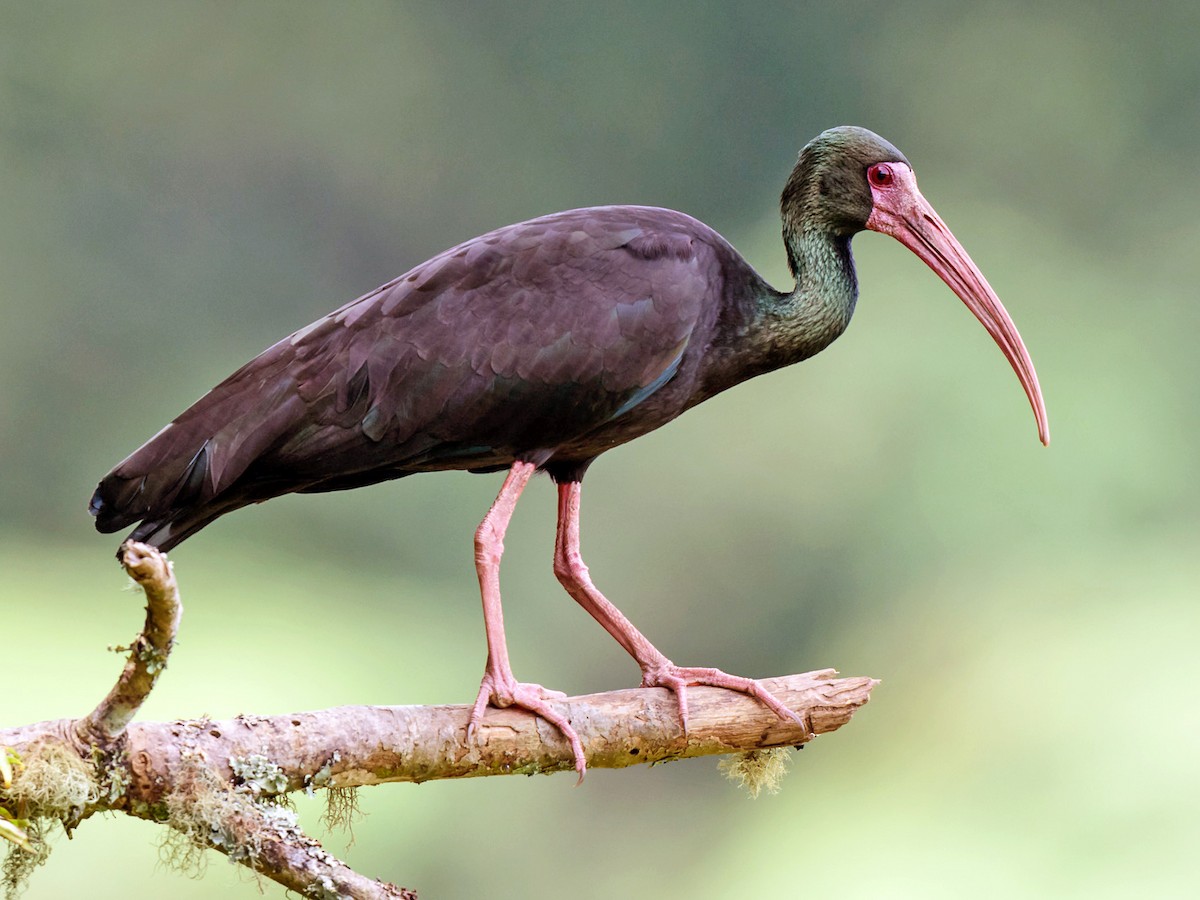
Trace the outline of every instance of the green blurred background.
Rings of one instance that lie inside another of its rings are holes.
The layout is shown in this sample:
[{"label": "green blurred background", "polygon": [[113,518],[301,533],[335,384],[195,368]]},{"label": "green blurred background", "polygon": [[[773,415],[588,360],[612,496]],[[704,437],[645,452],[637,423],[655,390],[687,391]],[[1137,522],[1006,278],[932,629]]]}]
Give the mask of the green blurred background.
[{"label": "green blurred background", "polygon": [[[1196,3],[621,3],[596,6],[281,2],[4,4],[0,17],[0,584],[5,726],[86,712],[120,668],[104,646],[128,641],[141,622],[141,604],[111,559],[118,537],[95,535],[83,508],[98,477],[214,383],[273,341],[455,242],[500,225],[571,206],[631,202],[682,208],[718,228],[779,286],[787,285],[775,200],[800,145],[831,124],[858,123],[884,134],[912,159],[925,191],[1005,300],[1039,367],[1055,441],[1043,450],[1016,379],[996,347],[942,283],[897,244],[869,233],[855,241],[862,297],[850,332],[819,358],[742,386],[597,463],[587,478],[583,549],[598,583],[674,660],[763,676],[830,666],[884,680],[852,725],[799,753],[781,794],[750,802],[708,761],[572,776],[370,788],[353,848],[319,828],[320,801],[300,801],[306,824],[360,870],[441,897],[1186,897],[1200,892],[1197,681],[1200,677],[1198,413],[1200,8]],[[473,699],[485,657],[470,536],[501,479],[445,473],[332,496],[286,498],[225,518],[173,553],[188,606],[179,649],[144,714],[148,718],[281,712],[349,703],[457,703]],[[575,694],[635,684],[637,669],[560,589],[550,572],[554,492],[543,479],[532,487],[511,528],[503,578],[516,674]],[[217,856],[201,881],[156,867],[159,828],[122,817],[97,817],[58,845],[25,897],[259,897],[254,881]]]}]

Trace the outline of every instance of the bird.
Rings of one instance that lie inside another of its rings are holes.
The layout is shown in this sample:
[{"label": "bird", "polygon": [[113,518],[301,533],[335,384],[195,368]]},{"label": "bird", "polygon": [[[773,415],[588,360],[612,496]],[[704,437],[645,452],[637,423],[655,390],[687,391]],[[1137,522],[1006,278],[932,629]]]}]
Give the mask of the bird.
[{"label": "bird", "polygon": [[580,551],[581,485],[597,456],[659,428],[689,409],[748,379],[808,359],[828,346],[846,330],[859,295],[850,239],[864,229],[888,235],[903,243],[944,281],[988,331],[1014,370],[1032,407],[1040,440],[1049,443],[1046,409],[1033,363],[1016,327],[983,275],[919,190],[911,164],[895,146],[866,128],[842,126],[825,130],[802,148],[780,196],[782,236],[794,288],[776,291],[718,232],[687,214],[663,208],[623,205],[568,210],[503,227],[457,245],[284,338],[234,372],[109,472],[99,483],[88,507],[100,533],[136,526],[128,538],[168,551],[222,515],[281,495],[343,490],[433,471],[505,472],[504,483],[473,537],[487,646],[484,675],[469,716],[465,739],[475,738],[488,706],[521,708],[552,723],[569,743],[580,781],[587,763],[577,731],[556,702],[565,694],[515,679],[506,648],[499,576],[505,533],[519,496],[536,472],[548,475],[558,487],[553,571],[564,588],[638,663],[642,686],[672,690],[686,733],[689,686],[706,685],[749,694],[785,720],[810,725],[756,681],[716,669],[678,666],[654,646],[594,584]]}]

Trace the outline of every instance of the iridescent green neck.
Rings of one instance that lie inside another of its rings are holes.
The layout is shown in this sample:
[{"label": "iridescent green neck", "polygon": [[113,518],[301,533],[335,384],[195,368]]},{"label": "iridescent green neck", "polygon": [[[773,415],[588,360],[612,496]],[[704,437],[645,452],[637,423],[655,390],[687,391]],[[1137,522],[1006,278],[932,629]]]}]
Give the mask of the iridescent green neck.
[{"label": "iridescent green neck", "polygon": [[796,280],[795,290],[787,294],[772,293],[758,298],[758,330],[773,368],[797,362],[818,353],[844,332],[852,316],[857,298],[857,282],[850,247],[850,237],[813,230],[798,232],[785,228],[784,239],[790,268]]},{"label": "iridescent green neck", "polygon": [[790,266],[796,278],[796,288],[787,294],[776,290],[756,275],[745,286],[748,292],[740,315],[732,316],[709,348],[703,384],[691,398],[691,406],[752,377],[801,361],[823,350],[845,330],[851,317],[857,296],[857,285],[850,250],[850,238],[815,232],[802,236],[784,231]]}]

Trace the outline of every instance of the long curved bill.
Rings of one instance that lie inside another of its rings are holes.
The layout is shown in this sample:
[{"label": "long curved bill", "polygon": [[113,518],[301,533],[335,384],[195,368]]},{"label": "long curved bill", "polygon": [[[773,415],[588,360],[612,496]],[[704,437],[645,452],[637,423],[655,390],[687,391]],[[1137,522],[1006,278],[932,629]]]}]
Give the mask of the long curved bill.
[{"label": "long curved bill", "polygon": [[1041,442],[1048,446],[1050,438],[1046,410],[1034,366],[1015,325],[992,288],[961,245],[917,188],[915,177],[908,166],[898,162],[889,164],[894,174],[894,183],[881,187],[872,185],[874,208],[866,223],[867,228],[896,238],[927,264],[955,293],[988,331],[1012,366],[1028,398],[1034,413]]}]

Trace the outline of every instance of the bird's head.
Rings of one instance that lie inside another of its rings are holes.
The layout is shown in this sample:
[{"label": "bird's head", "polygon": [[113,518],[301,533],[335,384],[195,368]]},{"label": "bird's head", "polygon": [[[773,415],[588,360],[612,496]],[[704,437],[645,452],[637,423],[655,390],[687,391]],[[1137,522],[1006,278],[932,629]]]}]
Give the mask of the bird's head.
[{"label": "bird's head", "polygon": [[896,147],[867,129],[849,126],[828,129],[803,148],[781,198],[785,232],[797,234],[814,229],[846,239],[865,229],[892,236],[917,255],[950,287],[987,330],[1012,365],[1032,406],[1042,444],[1049,444],[1048,420],[1035,369],[1016,327],[986,279],[928,201],[921,195],[910,163]]}]

